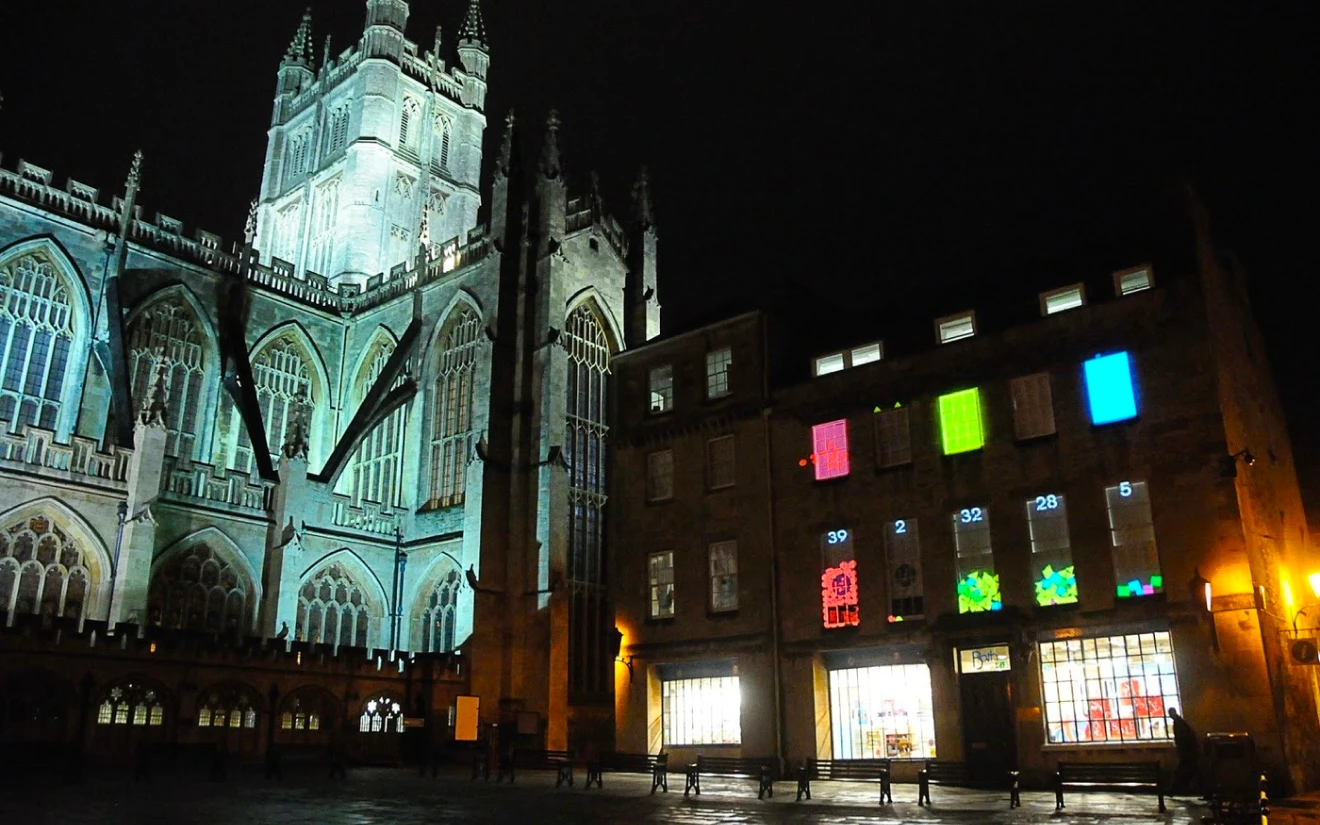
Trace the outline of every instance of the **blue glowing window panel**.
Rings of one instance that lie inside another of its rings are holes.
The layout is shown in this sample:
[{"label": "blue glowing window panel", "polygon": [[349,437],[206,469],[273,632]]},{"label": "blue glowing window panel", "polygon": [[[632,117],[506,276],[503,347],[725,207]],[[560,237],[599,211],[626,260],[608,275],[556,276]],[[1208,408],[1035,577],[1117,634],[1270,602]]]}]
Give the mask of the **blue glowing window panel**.
[{"label": "blue glowing window panel", "polygon": [[1093,424],[1098,425],[1131,419],[1137,416],[1134,385],[1129,354],[1125,351],[1096,357],[1084,363],[1084,369],[1091,420]]}]

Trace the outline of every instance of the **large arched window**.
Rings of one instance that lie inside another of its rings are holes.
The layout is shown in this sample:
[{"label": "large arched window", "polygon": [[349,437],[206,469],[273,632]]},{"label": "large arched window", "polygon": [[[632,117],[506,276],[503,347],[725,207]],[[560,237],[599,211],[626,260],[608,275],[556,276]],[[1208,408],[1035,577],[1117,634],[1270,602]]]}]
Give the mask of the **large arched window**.
[{"label": "large arched window", "polygon": [[97,722],[101,725],[125,725],[158,727],[164,724],[164,704],[162,694],[153,687],[138,682],[125,682],[112,686],[107,690],[99,707]]},{"label": "large arched window", "polygon": [[480,317],[470,307],[462,306],[452,313],[440,338],[443,346],[439,356],[436,382],[433,398],[433,418],[431,448],[431,486],[429,507],[446,507],[461,504],[465,496],[466,466],[473,449],[473,404],[478,342],[482,333]]},{"label": "large arched window", "polygon": [[63,397],[77,330],[69,285],[52,259],[37,251],[0,263],[0,419],[16,430],[27,424],[55,430],[63,403],[77,401]]},{"label": "large arched window", "polygon": [[452,131],[452,120],[447,116],[441,113],[437,113],[434,119],[434,143],[432,149],[432,163],[442,169],[447,169],[449,162]]},{"label": "large arched window", "polygon": [[307,269],[328,276],[333,263],[334,240],[340,200],[340,179],[336,178],[322,184],[316,191],[311,246],[307,263]]},{"label": "large arched window", "polygon": [[12,625],[15,616],[33,614],[52,617],[82,618],[92,584],[85,551],[76,540],[44,515],[34,515],[7,525],[0,535],[0,614],[8,625]]},{"label": "large arched window", "polygon": [[462,579],[462,575],[457,565],[446,560],[436,582],[429,590],[416,617],[416,627],[420,634],[419,641],[413,648],[422,652],[437,653],[447,653],[453,651],[455,646],[455,631],[458,594]]},{"label": "large arched window", "polygon": [[305,581],[300,590],[296,623],[296,638],[310,642],[365,647],[370,645],[373,620],[378,618],[361,587],[340,564],[332,563]]},{"label": "large arched window", "polygon": [[[355,502],[367,500],[393,507],[399,503],[399,489],[402,473],[402,449],[407,407],[405,404],[376,425],[365,437],[359,446],[353,462],[353,495]],[[373,346],[360,373],[354,392],[360,404],[384,369],[395,348],[395,343],[381,336]],[[404,380],[401,374],[396,380],[395,387]]]},{"label": "large arched window", "polygon": [[602,559],[603,511],[607,498],[606,460],[608,384],[611,351],[603,324],[591,307],[583,304],[569,316],[563,340],[568,353],[567,378],[567,410],[565,455],[569,469],[569,526],[568,571],[570,608],[569,689],[588,692],[604,692],[608,688],[604,637],[606,598]]},{"label": "large arched window", "polygon": [[167,454],[178,457],[196,458],[205,371],[203,338],[199,322],[190,307],[181,299],[169,298],[155,303],[137,315],[129,331],[128,344],[133,402],[140,406],[150,397],[158,363],[164,362],[167,396],[170,413],[166,418],[168,434],[166,445]]},{"label": "large arched window", "polygon": [[417,150],[418,134],[418,127],[424,128],[424,124],[419,124],[420,114],[420,104],[415,98],[406,97],[401,108],[400,117],[399,148],[415,154]]},{"label": "large arched window", "polygon": [[[268,443],[268,450],[274,459],[283,444],[288,426],[302,410],[308,421],[313,420],[316,405],[320,400],[316,396],[312,365],[301,344],[292,333],[287,333],[266,344],[253,360],[252,367],[259,405]],[[250,473],[255,469],[250,438],[240,419],[238,423],[238,440],[234,465],[237,470]]]},{"label": "large arched window", "polygon": [[225,555],[218,553],[207,543],[201,542],[183,551],[170,553],[154,571],[150,584],[149,616],[152,624],[172,629],[202,630],[213,632],[247,632],[250,626],[251,606],[251,587],[245,572]]},{"label": "large arched window", "polygon": [[402,733],[404,729],[401,703],[396,699],[386,694],[374,695],[365,702],[359,721],[359,731],[363,733],[375,733],[379,732],[394,733]]}]

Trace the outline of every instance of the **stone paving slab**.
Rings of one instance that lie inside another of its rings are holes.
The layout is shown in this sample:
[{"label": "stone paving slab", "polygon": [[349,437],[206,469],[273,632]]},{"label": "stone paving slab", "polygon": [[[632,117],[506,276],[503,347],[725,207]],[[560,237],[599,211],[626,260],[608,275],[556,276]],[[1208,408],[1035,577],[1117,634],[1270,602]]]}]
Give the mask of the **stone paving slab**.
[{"label": "stone paving slab", "polygon": [[346,782],[306,774],[269,782],[256,773],[240,772],[225,782],[167,778],[135,783],[125,778],[93,777],[79,784],[62,786],[41,782],[0,788],[0,823],[18,825],[53,823],[114,825],[358,825],[462,822],[476,825],[612,825],[616,823],[652,823],[667,825],[787,825],[791,823],[914,825],[1052,822],[1061,825],[1163,825],[1198,822],[1207,809],[1186,799],[1169,800],[1167,814],[1158,813],[1155,797],[1105,793],[1071,795],[1067,810],[1056,814],[1052,792],[1023,791],[1023,807],[1009,811],[1007,794],[933,787],[933,807],[916,806],[916,785],[895,784],[893,805],[879,806],[877,789],[868,784],[813,782],[813,801],[794,802],[795,781],[778,782],[774,799],[756,800],[754,782],[704,780],[701,797],[683,797],[681,773],[670,775],[670,792],[650,795],[648,777],[606,774],[604,789],[583,790],[584,773],[578,775],[575,788],[555,789],[553,775],[531,772],[520,774],[517,784],[473,781],[454,771],[431,779],[403,769],[364,768],[351,771]]}]

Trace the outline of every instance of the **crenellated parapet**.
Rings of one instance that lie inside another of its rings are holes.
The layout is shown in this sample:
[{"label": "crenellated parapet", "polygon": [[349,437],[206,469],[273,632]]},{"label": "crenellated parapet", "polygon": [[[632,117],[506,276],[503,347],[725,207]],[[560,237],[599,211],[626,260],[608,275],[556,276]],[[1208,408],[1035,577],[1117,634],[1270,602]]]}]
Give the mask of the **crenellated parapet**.
[{"label": "crenellated parapet", "polygon": [[118,446],[103,452],[95,440],[75,435],[66,443],[57,442],[55,431],[33,426],[24,427],[20,432],[11,432],[11,422],[0,419],[0,469],[26,470],[121,492],[125,489],[132,449]]}]

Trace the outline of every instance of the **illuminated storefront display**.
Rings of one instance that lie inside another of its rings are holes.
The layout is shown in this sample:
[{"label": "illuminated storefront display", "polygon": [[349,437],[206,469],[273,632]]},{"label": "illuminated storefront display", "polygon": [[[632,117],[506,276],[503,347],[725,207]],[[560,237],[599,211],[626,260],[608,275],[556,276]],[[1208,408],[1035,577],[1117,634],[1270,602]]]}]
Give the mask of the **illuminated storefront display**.
[{"label": "illuminated storefront display", "polygon": [[823,626],[828,629],[859,625],[857,566],[851,530],[843,529],[827,531],[822,535],[821,540],[824,569],[821,577],[822,593]]},{"label": "illuminated storefront display", "polygon": [[970,507],[954,512],[952,517],[956,548],[957,582],[959,613],[970,613],[1002,610],[999,575],[996,571],[991,542],[988,510],[981,507]]},{"label": "illuminated storefront display", "polygon": [[812,429],[813,457],[815,470],[815,479],[819,481],[847,476],[850,471],[847,428],[846,418],[836,421],[815,425]]},{"label": "illuminated storefront display", "polygon": [[930,674],[928,666],[921,663],[831,670],[829,676],[833,759],[866,758],[925,759],[936,757]]},{"label": "illuminated storefront display", "polygon": [[1044,607],[1078,602],[1078,591],[1071,551],[1065,498],[1060,494],[1051,493],[1036,496],[1025,503],[1032,547],[1031,567],[1036,605]]},{"label": "illuminated storefront display", "polygon": [[1092,423],[1098,425],[1131,419],[1137,416],[1134,385],[1129,354],[1125,351],[1094,358],[1083,363],[1088,402]]},{"label": "illuminated storefront display", "polygon": [[981,449],[984,445],[984,433],[978,388],[972,388],[939,396],[938,405],[943,453],[949,455]]},{"label": "illuminated storefront display", "polygon": [[723,745],[738,745],[741,741],[741,698],[739,677],[734,676],[666,680],[662,682],[663,724],[664,746]]},{"label": "illuminated storefront display", "polygon": [[1044,642],[1039,645],[1046,737],[1050,744],[1150,741],[1164,741],[1172,738],[1172,728],[1167,719],[1168,708],[1181,707],[1170,634],[1166,631]]}]

